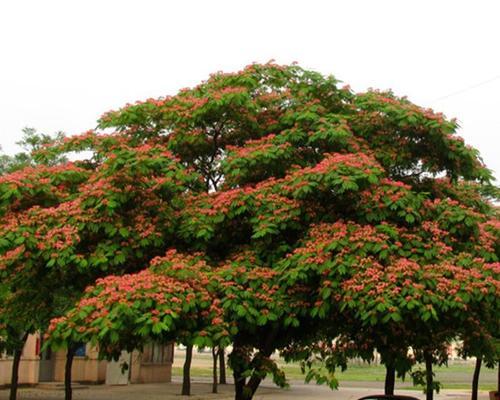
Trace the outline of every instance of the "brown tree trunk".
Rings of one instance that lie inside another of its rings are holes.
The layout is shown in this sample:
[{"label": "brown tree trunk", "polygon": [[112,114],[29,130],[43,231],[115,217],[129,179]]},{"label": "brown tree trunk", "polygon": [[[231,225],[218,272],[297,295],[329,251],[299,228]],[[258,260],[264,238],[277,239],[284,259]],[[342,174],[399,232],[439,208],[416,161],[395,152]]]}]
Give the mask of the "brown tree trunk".
[{"label": "brown tree trunk", "polygon": [[22,353],[22,350],[17,349],[14,353],[13,359],[12,370],[11,378],[10,391],[9,400],[16,400],[17,396],[18,382],[18,378],[19,366]]},{"label": "brown tree trunk", "polygon": [[498,364],[497,377],[497,396],[500,397],[500,360]]},{"label": "brown tree trunk", "polygon": [[386,374],[385,381],[384,394],[387,395],[394,395],[395,381],[395,366],[392,364],[386,364]]},{"label": "brown tree trunk", "polygon": [[225,355],[225,351],[224,348],[220,348],[219,351],[219,370],[220,368],[219,377],[219,384],[227,384],[226,375]]},{"label": "brown tree trunk", "polygon": [[17,398],[18,383],[19,375],[19,366],[24,346],[28,336],[28,333],[25,333],[21,340],[20,348],[16,349],[14,353],[13,359],[11,379],[9,398],[9,400],[16,400]]},{"label": "brown tree trunk", "polygon": [[240,373],[237,369],[233,369],[233,373],[235,389],[235,400],[246,400],[244,396],[244,390],[246,381],[245,379]]},{"label": "brown tree trunk", "polygon": [[433,383],[432,358],[432,354],[428,352],[425,352],[424,355],[426,371],[426,400],[433,400]]},{"label": "brown tree trunk", "polygon": [[187,346],[186,347],[186,353],[185,362],[183,368],[183,375],[182,390],[181,395],[185,395],[189,396],[190,394],[190,373],[191,363],[192,359],[193,345],[189,345]]},{"label": "brown tree trunk", "polygon": [[244,390],[246,382],[246,378],[243,376],[244,366],[238,361],[240,360],[234,361],[240,357],[242,350],[240,346],[240,341],[238,336],[236,336],[233,343],[233,348],[232,352],[229,357],[230,365],[233,371],[233,376],[235,392],[235,400],[245,400],[244,394]]},{"label": "brown tree trunk", "polygon": [[478,356],[476,359],[475,367],[473,375],[472,386],[471,400],[477,400],[478,398],[478,389],[480,372],[482,361],[482,356]]},{"label": "brown tree trunk", "polygon": [[65,400],[72,400],[72,385],[71,387],[72,379],[72,366],[76,349],[76,347],[73,343],[68,346],[66,357],[65,370],[64,382],[65,388]]},{"label": "brown tree trunk", "polygon": [[218,387],[217,386],[218,382],[217,371],[217,367],[218,351],[215,346],[212,348],[213,368],[213,378],[212,389],[212,393],[216,394],[218,391],[217,392]]}]

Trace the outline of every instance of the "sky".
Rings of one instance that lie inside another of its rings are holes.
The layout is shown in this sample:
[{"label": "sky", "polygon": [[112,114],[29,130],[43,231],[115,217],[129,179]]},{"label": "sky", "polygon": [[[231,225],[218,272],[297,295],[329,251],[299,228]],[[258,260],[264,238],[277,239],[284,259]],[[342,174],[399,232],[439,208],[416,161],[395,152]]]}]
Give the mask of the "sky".
[{"label": "sky", "polygon": [[21,136],[23,127],[29,126],[45,133],[60,131],[77,134],[95,127],[97,118],[104,112],[137,100],[174,94],[181,88],[193,86],[217,71],[236,71],[253,62],[266,62],[272,59],[284,64],[297,61],[302,67],[335,76],[358,92],[369,88],[390,89],[419,105],[432,108],[458,120],[461,126],[460,133],[468,144],[478,148],[487,166],[500,178],[500,78],[500,2],[496,0],[418,0],[365,0],[311,0],[305,1],[283,0],[178,0],[118,0],[32,0],[0,1],[0,144],[4,152],[11,154],[18,150],[14,144]]}]

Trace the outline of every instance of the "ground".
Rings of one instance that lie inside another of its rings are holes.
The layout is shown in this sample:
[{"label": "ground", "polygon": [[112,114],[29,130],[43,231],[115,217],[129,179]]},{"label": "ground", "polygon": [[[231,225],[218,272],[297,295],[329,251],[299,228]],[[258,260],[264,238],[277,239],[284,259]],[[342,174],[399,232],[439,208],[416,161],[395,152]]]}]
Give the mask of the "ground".
[{"label": "ground", "polygon": [[[181,386],[179,381],[169,384],[139,384],[124,386],[106,386],[102,385],[92,386],[77,386],[74,391],[74,400],[171,400],[188,397],[179,396]],[[293,383],[290,389],[284,390],[265,384],[258,390],[255,400],[281,400],[290,399],[313,400],[353,400],[369,394],[381,393],[381,384],[376,388],[349,388],[345,387],[333,392],[324,386],[308,385]],[[207,383],[194,383],[192,393],[191,400],[213,399],[233,399],[233,385],[220,385],[220,394],[211,394],[211,385]],[[42,400],[60,400],[64,398],[64,392],[62,386],[47,389],[21,388],[19,394],[19,400],[37,399]],[[435,400],[466,400],[470,398],[470,393],[464,390],[446,390],[435,396]],[[404,390],[397,390],[397,394],[404,394],[417,397],[421,399],[426,398],[421,392]],[[8,400],[8,390],[0,390],[0,400]],[[488,392],[480,392],[480,400],[487,400]]]}]

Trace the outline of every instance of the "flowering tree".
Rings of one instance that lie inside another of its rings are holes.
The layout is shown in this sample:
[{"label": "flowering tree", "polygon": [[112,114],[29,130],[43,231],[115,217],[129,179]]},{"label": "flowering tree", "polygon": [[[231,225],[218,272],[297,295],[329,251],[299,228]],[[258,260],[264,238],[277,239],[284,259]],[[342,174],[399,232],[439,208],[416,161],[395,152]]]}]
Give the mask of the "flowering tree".
[{"label": "flowering tree", "polygon": [[[112,274],[89,287],[74,309],[51,325],[53,343],[84,338],[99,344],[102,352],[112,355],[122,348],[140,347],[148,340],[179,340],[203,345],[232,342],[234,348],[229,360],[234,373],[236,399],[251,399],[265,375],[271,373],[279,386],[287,383],[270,357],[277,349],[309,360],[314,350],[320,349],[329,371],[338,363],[327,360],[332,341],[364,356],[377,347],[389,369],[396,369],[411,345],[432,365],[433,357],[471,310],[499,311],[498,219],[487,197],[493,193],[490,172],[483,166],[476,152],[455,135],[456,123],[390,93],[371,91],[359,94],[338,87],[335,79],[294,66],[252,65],[234,74],[217,73],[195,88],[181,90],[176,96],[146,100],[103,115],[99,127],[116,130],[113,134],[88,133],[46,148],[38,157],[53,157],[61,152],[88,149],[94,152],[93,160],[76,165],[88,175],[57,208],[57,231],[63,257],[55,257],[52,241],[28,250],[14,245],[17,229],[2,252],[12,252],[4,264],[12,271],[32,256],[40,270],[65,271],[68,265],[87,284],[98,275]],[[29,237],[45,227],[45,219],[31,223]],[[322,372],[314,369],[311,376],[324,381]],[[424,346],[432,340],[436,348]]]}]

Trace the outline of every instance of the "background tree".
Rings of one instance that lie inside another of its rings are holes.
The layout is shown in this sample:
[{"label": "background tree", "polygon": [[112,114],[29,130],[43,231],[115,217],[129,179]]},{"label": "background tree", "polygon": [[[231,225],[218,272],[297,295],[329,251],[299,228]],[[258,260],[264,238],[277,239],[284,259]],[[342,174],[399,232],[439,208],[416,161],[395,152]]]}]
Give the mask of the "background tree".
[{"label": "background tree", "polygon": [[[52,135],[37,132],[36,128],[26,127],[22,129],[23,134],[21,140],[15,143],[24,150],[11,156],[4,154],[0,155],[0,174],[10,173],[28,166],[33,166],[37,163],[34,159],[33,153],[54,142],[62,140],[66,135],[60,131]],[[61,155],[48,160],[47,158],[46,163],[54,165],[53,164],[61,163],[67,160],[65,156]]]}]

